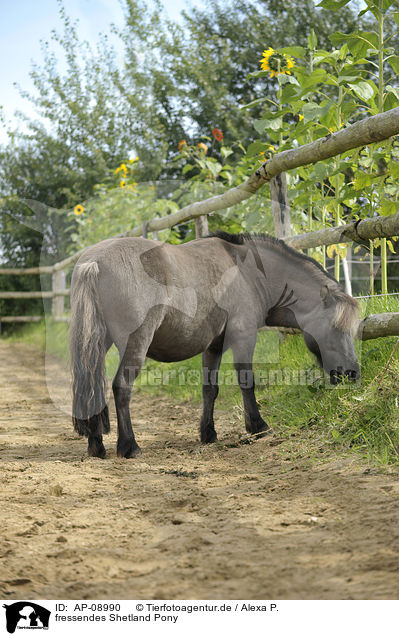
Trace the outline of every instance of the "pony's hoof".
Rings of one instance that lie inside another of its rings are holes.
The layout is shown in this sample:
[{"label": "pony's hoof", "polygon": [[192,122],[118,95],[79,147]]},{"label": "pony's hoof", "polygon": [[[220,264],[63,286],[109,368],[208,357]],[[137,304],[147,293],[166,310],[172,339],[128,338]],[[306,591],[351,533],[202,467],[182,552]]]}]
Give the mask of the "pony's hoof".
[{"label": "pony's hoof", "polygon": [[140,456],[142,452],[139,446],[135,443],[133,444],[130,442],[120,445],[118,445],[117,450],[117,456],[123,458],[134,458]]},{"label": "pony's hoof", "polygon": [[269,434],[273,432],[271,428],[262,420],[261,420],[251,425],[246,425],[246,429],[248,433],[257,439]]},{"label": "pony's hoof", "polygon": [[217,434],[215,430],[211,428],[207,428],[204,432],[201,433],[201,443],[206,444],[214,443],[217,439]]},{"label": "pony's hoof", "polygon": [[134,458],[142,455],[142,452],[139,446],[136,446],[133,450],[127,453],[124,457],[127,458]]},{"label": "pony's hoof", "polygon": [[273,430],[266,424],[259,429],[259,430],[254,433],[254,435],[257,439],[260,438],[265,437],[265,436],[273,433]]},{"label": "pony's hoof", "polygon": [[97,446],[88,448],[88,456],[91,457],[97,457],[103,459],[106,457],[106,450],[105,448],[102,444]]}]

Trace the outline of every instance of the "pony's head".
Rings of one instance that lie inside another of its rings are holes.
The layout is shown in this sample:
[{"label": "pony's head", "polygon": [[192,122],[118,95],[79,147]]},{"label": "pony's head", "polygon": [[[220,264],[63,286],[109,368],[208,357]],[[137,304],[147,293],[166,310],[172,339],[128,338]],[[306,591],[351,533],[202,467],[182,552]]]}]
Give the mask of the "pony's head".
[{"label": "pony's head", "polygon": [[356,300],[343,292],[340,288],[324,285],[320,291],[320,299],[314,311],[310,313],[304,325],[303,332],[303,337],[308,348],[316,357],[320,365],[329,377],[331,384],[337,384],[347,377],[352,383],[360,378],[360,370],[354,347],[354,340],[358,324],[358,304]]}]

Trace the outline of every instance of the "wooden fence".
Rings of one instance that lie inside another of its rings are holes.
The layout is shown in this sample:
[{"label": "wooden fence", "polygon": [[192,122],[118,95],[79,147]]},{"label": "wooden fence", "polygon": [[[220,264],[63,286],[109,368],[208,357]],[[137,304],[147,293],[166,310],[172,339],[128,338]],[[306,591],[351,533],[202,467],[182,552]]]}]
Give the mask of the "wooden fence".
[{"label": "wooden fence", "polygon": [[[168,216],[151,220],[118,236],[146,236],[150,232],[157,236],[157,232],[191,220],[195,220],[196,236],[200,236],[207,232],[207,215],[218,210],[227,208],[249,198],[262,186],[283,171],[331,157],[364,145],[381,141],[399,133],[399,107],[389,111],[366,119],[338,132],[301,147],[279,153],[266,162],[243,183],[217,196],[191,204]],[[377,238],[389,238],[399,235],[399,212],[389,217],[377,217],[291,237],[285,239],[288,244],[297,249],[306,249],[319,246],[351,242],[360,242]],[[66,287],[66,272],[77,260],[84,249],[75,254],[54,265],[23,269],[11,268],[0,268],[0,275],[51,275],[51,291],[18,292],[8,291],[0,292],[0,299],[52,298],[52,315],[55,321],[67,321],[64,302],[70,291]],[[31,322],[40,320],[43,316],[0,316],[0,322]],[[399,335],[398,314],[393,314],[394,318],[388,335],[393,335],[392,330]],[[367,336],[366,324],[360,336],[364,339],[378,335]],[[378,320],[372,320],[374,326]]]},{"label": "wooden fence", "polygon": [[[15,292],[9,291],[0,293],[0,299],[8,299],[35,298],[52,299],[52,318],[58,322],[66,322],[70,319],[65,311],[65,297],[69,296],[70,290],[66,287],[67,272],[75,263],[84,249],[52,266],[45,266],[25,269],[9,268],[0,269],[0,275],[12,274],[17,275],[51,275],[52,291]],[[370,234],[370,220],[368,219],[357,224],[356,230],[352,229],[355,224],[349,224],[340,228],[341,235],[337,235],[338,228],[333,228],[296,236],[285,239],[289,244],[293,244],[298,250],[332,243],[330,236],[334,236],[335,242],[348,242],[350,236],[355,231],[363,236],[363,223],[366,232]],[[399,312],[373,314],[360,321],[357,336],[361,341],[386,336],[399,336]],[[378,236],[390,237],[399,234],[399,213],[391,217],[378,217],[373,220],[377,225]],[[0,323],[19,322],[39,322],[44,316],[35,316],[0,316]],[[285,331],[289,333],[299,333],[299,330],[269,327],[266,329]],[[203,233],[197,230],[197,236]],[[148,235],[144,230],[143,234]]]},{"label": "wooden fence", "polygon": [[[52,299],[52,316],[57,321],[64,321],[69,320],[65,314],[65,297],[69,295],[70,290],[66,288],[66,267],[60,268],[58,264],[53,266],[44,266],[32,268],[4,268],[0,269],[0,275],[51,275],[52,289],[48,291],[0,291],[0,299],[34,299],[38,298],[43,299]],[[0,323],[23,322],[39,322],[43,317],[42,315],[6,316],[0,315]]]}]

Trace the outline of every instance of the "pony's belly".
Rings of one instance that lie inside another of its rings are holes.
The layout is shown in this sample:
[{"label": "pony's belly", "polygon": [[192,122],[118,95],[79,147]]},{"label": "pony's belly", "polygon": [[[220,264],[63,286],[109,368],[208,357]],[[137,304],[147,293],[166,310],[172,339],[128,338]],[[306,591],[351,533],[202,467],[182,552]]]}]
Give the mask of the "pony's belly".
[{"label": "pony's belly", "polygon": [[166,314],[162,323],[156,331],[146,355],[160,362],[175,362],[185,360],[205,351],[224,331],[226,320],[225,312],[216,307],[212,307],[210,311],[197,312],[193,318],[175,309],[169,309]]},{"label": "pony's belly", "polygon": [[155,360],[162,362],[175,362],[185,360],[194,356],[204,351],[208,347],[208,342],[204,342],[202,338],[197,339],[193,337],[188,340],[184,338],[180,337],[177,335],[168,340],[155,336],[147,352],[147,356]]},{"label": "pony's belly", "polygon": [[159,362],[163,362],[167,363],[183,361],[196,355],[202,352],[202,349],[196,351],[190,352],[172,352],[156,349],[152,349],[151,346],[147,353],[148,357]]}]

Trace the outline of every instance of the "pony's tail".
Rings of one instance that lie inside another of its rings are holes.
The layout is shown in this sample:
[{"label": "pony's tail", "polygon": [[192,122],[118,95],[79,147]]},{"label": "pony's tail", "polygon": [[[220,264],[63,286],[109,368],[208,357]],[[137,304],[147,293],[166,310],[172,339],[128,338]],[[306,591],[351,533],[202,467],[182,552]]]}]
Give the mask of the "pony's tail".
[{"label": "pony's tail", "polygon": [[72,372],[72,385],[73,395],[72,420],[76,432],[81,435],[109,433],[110,425],[105,396],[106,388],[105,374],[106,336],[106,326],[99,302],[98,289],[98,280],[99,268],[97,262],[91,261],[76,266],[74,273],[71,298],[70,348]]}]

